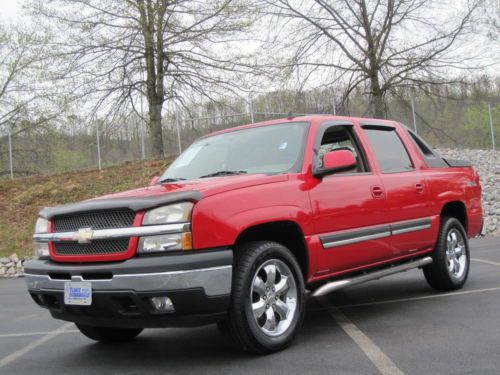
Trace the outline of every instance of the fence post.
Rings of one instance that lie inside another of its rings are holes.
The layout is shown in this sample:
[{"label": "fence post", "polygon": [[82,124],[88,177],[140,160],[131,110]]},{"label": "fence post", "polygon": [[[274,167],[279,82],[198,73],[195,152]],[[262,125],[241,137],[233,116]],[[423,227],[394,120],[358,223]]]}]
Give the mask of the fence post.
[{"label": "fence post", "polygon": [[412,111],[413,125],[415,133],[416,134],[418,134],[417,127],[416,117],[415,104],[414,96],[412,93],[411,103]]},{"label": "fence post", "polygon": [[[176,120],[177,136],[178,143],[179,155],[182,153],[181,137],[180,130],[180,123],[182,118],[181,118],[180,114],[179,114],[175,116]],[[178,110],[178,106],[176,112],[179,113]]]},{"label": "fence post", "polygon": [[96,137],[97,147],[98,165],[98,169],[100,170],[102,169],[101,160],[101,156],[100,141],[99,122],[97,119],[96,124]]},{"label": "fence post", "polygon": [[491,134],[492,146],[493,150],[496,151],[495,140],[495,136],[494,131],[492,114],[491,105],[489,102],[488,104],[489,122]]},{"label": "fence post", "polygon": [[145,160],[145,126],[144,121],[143,102],[143,96],[141,92],[140,96],[140,100],[141,120],[140,118],[141,125],[140,129],[141,153],[141,159]]},{"label": "fence post", "polygon": [[249,95],[249,109],[251,121],[251,123],[254,123],[254,115],[253,108],[252,97],[253,96]]},{"label": "fence post", "polygon": [[8,138],[9,156],[10,175],[11,180],[12,179],[14,179],[13,170],[13,158],[12,145],[12,141],[11,132],[9,128],[8,133]]}]

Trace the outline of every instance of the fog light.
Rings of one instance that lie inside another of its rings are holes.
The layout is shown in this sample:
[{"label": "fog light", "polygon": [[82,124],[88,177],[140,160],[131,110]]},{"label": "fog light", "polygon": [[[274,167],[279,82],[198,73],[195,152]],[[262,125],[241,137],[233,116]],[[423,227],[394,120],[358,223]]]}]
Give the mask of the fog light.
[{"label": "fog light", "polygon": [[154,297],[150,298],[151,303],[156,311],[161,312],[174,312],[175,310],[172,302],[170,298],[168,297]]}]

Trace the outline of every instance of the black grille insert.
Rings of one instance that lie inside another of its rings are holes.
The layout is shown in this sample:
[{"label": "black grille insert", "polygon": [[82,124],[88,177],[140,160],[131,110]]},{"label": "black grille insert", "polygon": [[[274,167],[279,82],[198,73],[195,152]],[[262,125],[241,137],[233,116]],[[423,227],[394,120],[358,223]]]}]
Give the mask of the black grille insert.
[{"label": "black grille insert", "polygon": [[69,215],[55,217],[53,220],[53,232],[67,232],[76,231],[81,228],[105,229],[129,227],[133,225],[135,214],[132,210],[126,209],[120,209],[122,210],[88,212],[84,213]]},{"label": "black grille insert", "polygon": [[77,242],[54,242],[55,253],[62,256],[79,255],[101,255],[123,253],[128,250],[129,238],[119,238],[121,239],[105,240],[96,240],[86,244],[81,244]]}]

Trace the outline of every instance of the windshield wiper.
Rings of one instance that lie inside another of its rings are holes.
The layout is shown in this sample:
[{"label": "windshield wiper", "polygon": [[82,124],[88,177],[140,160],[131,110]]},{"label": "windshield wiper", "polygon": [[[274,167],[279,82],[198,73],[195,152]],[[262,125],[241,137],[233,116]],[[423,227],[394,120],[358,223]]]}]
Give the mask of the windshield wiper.
[{"label": "windshield wiper", "polygon": [[178,177],[180,178],[166,178],[158,181],[161,183],[175,182],[177,181],[186,180],[186,178],[182,178]]},{"label": "windshield wiper", "polygon": [[214,177],[219,176],[238,175],[248,173],[247,171],[242,171],[244,170],[238,171],[222,170],[220,171],[219,171],[204,175],[203,175],[198,178]]}]

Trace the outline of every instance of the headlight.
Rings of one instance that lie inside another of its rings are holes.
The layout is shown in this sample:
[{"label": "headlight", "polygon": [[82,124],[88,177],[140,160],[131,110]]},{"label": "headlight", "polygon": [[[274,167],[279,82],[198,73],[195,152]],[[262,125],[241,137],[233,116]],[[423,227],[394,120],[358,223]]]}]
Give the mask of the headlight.
[{"label": "headlight", "polygon": [[142,225],[154,225],[170,223],[186,222],[191,220],[191,214],[193,206],[193,203],[189,202],[185,202],[176,204],[169,205],[153,209],[146,212],[143,219]]},{"label": "headlight", "polygon": [[191,232],[184,232],[182,233],[178,233],[161,235],[141,237],[139,241],[139,244],[137,252],[140,254],[144,254],[171,251],[188,250],[192,249]]},{"label": "headlight", "polygon": [[42,218],[38,218],[35,225],[35,233],[47,233],[48,231],[49,220]]}]

